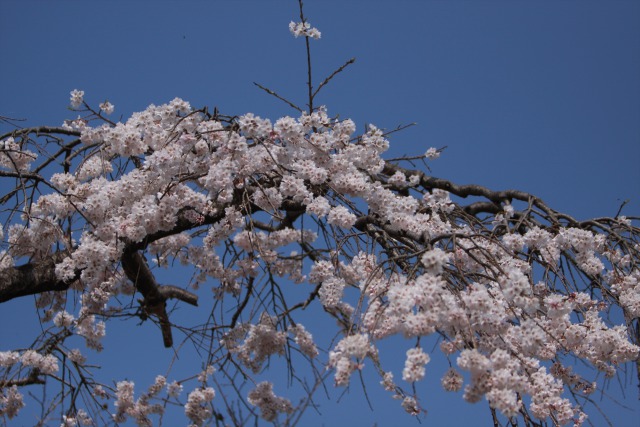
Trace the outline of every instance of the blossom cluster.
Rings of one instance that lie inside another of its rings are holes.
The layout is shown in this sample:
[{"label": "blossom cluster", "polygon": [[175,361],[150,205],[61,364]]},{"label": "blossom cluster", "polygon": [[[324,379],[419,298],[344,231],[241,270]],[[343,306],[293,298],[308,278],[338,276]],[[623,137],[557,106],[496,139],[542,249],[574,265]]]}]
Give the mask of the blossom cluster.
[{"label": "blossom cluster", "polygon": [[23,396],[18,390],[17,386],[13,384],[13,386],[5,388],[0,388],[0,416],[5,416],[10,419],[14,418],[18,413],[25,405],[23,400]]},{"label": "blossom cluster", "polygon": [[79,409],[73,416],[69,415],[63,415],[62,420],[61,427],[68,427],[89,426],[93,426],[94,422],[84,409]]},{"label": "blossom cluster", "polygon": [[289,400],[275,395],[273,391],[273,384],[269,382],[260,382],[248,395],[248,402],[257,407],[261,410],[261,417],[267,421],[274,421],[279,413],[291,413],[293,410],[293,406]]},{"label": "blossom cluster", "polygon": [[315,39],[320,39],[322,33],[316,28],[311,26],[309,22],[302,22],[296,23],[292,21],[289,25],[289,29],[292,34],[296,37],[302,36],[309,37]]},{"label": "blossom cluster", "polygon": [[194,426],[202,425],[206,420],[210,418],[212,413],[210,408],[208,406],[215,396],[215,391],[210,386],[205,388],[198,388],[189,393],[185,407],[185,414],[191,421]]},{"label": "blossom cluster", "polygon": [[422,349],[418,347],[419,348],[413,348],[407,351],[407,356],[403,373],[403,378],[405,381],[412,382],[418,381],[424,378],[425,372],[425,365],[431,360],[428,354],[424,353]]},{"label": "blossom cluster", "polygon": [[10,137],[0,142],[0,168],[6,170],[14,172],[27,172],[29,169],[31,164],[37,157],[36,153],[22,147],[13,137]]},{"label": "blossom cluster", "polygon": [[[362,362],[366,356],[370,356],[375,354],[375,349],[370,342],[369,337],[364,334],[356,334],[344,338],[336,345],[334,350],[329,353],[329,366],[335,368],[335,384],[340,386],[348,384],[352,373],[363,366]],[[352,358],[356,358],[355,362]]]},{"label": "blossom cluster", "polygon": [[21,355],[19,352],[11,351],[0,351],[0,366],[5,367],[11,367],[20,362],[23,366],[35,369],[40,373],[47,375],[55,374],[59,369],[58,360],[53,354],[46,354],[44,355],[30,349],[25,351]]},{"label": "blossom cluster", "polygon": [[114,404],[116,408],[116,413],[112,416],[115,423],[124,423],[129,418],[133,419],[138,426],[152,426],[153,424],[149,416],[153,414],[164,414],[164,406],[158,403],[150,403],[151,399],[157,397],[159,393],[166,385],[166,377],[158,375],[153,383],[149,388],[147,392],[142,394],[137,400],[134,400],[134,382],[130,381],[121,381],[116,384],[116,400]]}]

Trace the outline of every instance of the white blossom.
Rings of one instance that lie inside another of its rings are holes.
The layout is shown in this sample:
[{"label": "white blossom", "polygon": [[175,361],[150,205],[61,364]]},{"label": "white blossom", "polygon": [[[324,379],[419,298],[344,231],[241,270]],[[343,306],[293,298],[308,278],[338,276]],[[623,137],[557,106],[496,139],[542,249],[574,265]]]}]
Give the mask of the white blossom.
[{"label": "white blossom", "polygon": [[294,410],[289,400],[276,396],[273,391],[273,384],[269,382],[262,382],[257,384],[256,388],[249,393],[248,398],[249,403],[259,408],[261,412],[261,418],[267,421],[275,421],[279,413],[290,413]]},{"label": "white blossom", "polygon": [[321,33],[317,28],[311,27],[310,23],[306,22],[302,23],[296,23],[292,21],[289,25],[289,30],[296,38],[300,36],[304,36],[309,37],[315,39],[320,39]]},{"label": "white blossom", "polygon": [[17,386],[13,384],[13,386],[5,388],[0,388],[0,416],[5,416],[10,419],[14,418],[18,413],[25,405],[23,400],[23,396],[18,390]]},{"label": "white blossom", "polygon": [[107,115],[109,115],[113,113],[115,109],[115,106],[108,101],[105,101],[99,105],[100,109]]},{"label": "white blossom", "polygon": [[422,348],[416,347],[418,348],[412,348],[407,351],[407,357],[405,363],[405,367],[403,371],[403,380],[410,382],[418,381],[424,378],[425,372],[425,366],[430,360],[429,355],[423,352]]},{"label": "white blossom", "polygon": [[433,147],[430,147],[426,152],[424,156],[430,160],[434,160],[440,157],[440,151],[437,149]]},{"label": "white blossom", "polygon": [[84,91],[83,91],[75,89],[70,92],[70,100],[71,106],[72,108],[76,108],[80,107],[83,103],[84,101],[83,96],[84,98]]}]

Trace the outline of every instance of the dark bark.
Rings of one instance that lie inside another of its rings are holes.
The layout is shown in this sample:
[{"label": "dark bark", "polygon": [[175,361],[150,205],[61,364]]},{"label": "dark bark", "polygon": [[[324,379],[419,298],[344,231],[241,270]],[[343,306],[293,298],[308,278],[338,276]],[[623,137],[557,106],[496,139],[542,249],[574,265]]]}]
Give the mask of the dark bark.
[{"label": "dark bark", "polygon": [[166,302],[168,298],[174,298],[179,299],[192,305],[197,306],[197,296],[183,289],[173,286],[168,285],[164,286],[158,284],[143,255],[132,249],[126,249],[121,258],[121,264],[125,273],[130,281],[134,283],[137,289],[143,296],[142,304],[143,316],[153,315],[158,319],[162,334],[164,346],[167,348],[172,347],[173,341],[170,321],[166,309]]},{"label": "dark bark", "polygon": [[55,272],[55,264],[61,262],[66,255],[64,253],[58,252],[43,260],[29,263],[3,271],[0,277],[0,303],[19,297],[38,294],[50,291],[63,291],[68,289],[73,280],[68,282],[62,281],[57,278]]}]

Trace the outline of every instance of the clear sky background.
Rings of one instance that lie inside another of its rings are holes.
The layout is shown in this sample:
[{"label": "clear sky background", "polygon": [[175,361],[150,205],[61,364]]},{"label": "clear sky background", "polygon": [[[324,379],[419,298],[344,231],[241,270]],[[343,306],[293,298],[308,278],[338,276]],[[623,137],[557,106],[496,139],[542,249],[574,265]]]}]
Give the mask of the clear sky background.
[{"label": "clear sky background", "polygon": [[[423,154],[427,148],[448,146],[441,158],[431,163],[432,174],[461,184],[476,183],[495,189],[515,188],[536,194],[554,208],[581,219],[596,216],[614,216],[623,201],[630,200],[622,214],[639,215],[640,211],[640,1],[605,0],[601,1],[346,1],[306,0],[307,19],[322,31],[322,40],[312,42],[315,84],[352,56],[357,61],[327,87],[317,102],[327,105],[330,115],[353,118],[361,132],[366,122],[388,129],[415,121],[418,125],[392,136],[389,157]],[[303,105],[306,91],[304,42],[289,35],[288,23],[298,17],[297,1],[26,1],[0,0],[0,115],[25,119],[24,125],[57,125],[74,116],[67,108],[71,89],[85,90],[85,99],[94,106],[107,99],[117,106],[113,116],[126,118],[133,112],[180,97],[198,108],[205,105],[230,115],[250,112],[273,119],[296,112],[252,85],[256,81]],[[161,354],[156,333],[130,324],[108,327],[110,343],[122,349],[105,355],[105,374],[142,378],[139,385],[145,389],[157,373],[165,371],[169,357]],[[375,411],[369,411],[356,384],[341,400],[322,401],[321,415],[309,411],[305,425],[399,426],[417,424],[372,381],[368,388]],[[473,406],[463,403],[460,395],[444,396],[438,384],[442,370],[428,367],[423,404],[428,411],[427,426],[490,425],[489,411],[484,403]],[[0,305],[0,351],[31,337],[28,330],[38,324],[27,300]],[[616,426],[637,426],[640,413],[636,389],[630,386],[625,400],[628,410],[603,402]],[[621,399],[617,383],[608,390]],[[147,349],[158,356],[150,363]],[[20,422],[31,425],[27,415]]]}]

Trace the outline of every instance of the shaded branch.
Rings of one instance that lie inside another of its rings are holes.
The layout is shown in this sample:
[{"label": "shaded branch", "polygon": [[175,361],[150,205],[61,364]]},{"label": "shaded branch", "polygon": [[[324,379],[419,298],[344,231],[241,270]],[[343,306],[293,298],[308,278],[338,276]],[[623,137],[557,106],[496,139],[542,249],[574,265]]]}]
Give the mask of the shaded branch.
[{"label": "shaded branch", "polygon": [[70,136],[75,136],[79,137],[82,132],[75,130],[62,127],[38,126],[40,127],[36,127],[24,128],[16,130],[0,135],[0,139],[4,139],[10,137],[15,137],[28,134],[35,134],[38,136],[42,134],[58,134]]},{"label": "shaded branch", "polygon": [[79,277],[79,272],[74,280],[68,281],[59,280],[56,276],[55,271],[55,265],[63,260],[67,255],[62,252],[58,252],[43,260],[29,263],[4,270],[0,276],[0,303],[19,297],[38,294],[51,291],[64,291],[68,289],[71,283]]},{"label": "shaded branch", "polygon": [[171,329],[171,324],[166,309],[166,301],[170,298],[174,298],[188,303],[197,307],[197,296],[189,291],[170,285],[166,285],[162,286],[158,284],[149,267],[144,257],[136,249],[126,248],[121,258],[121,264],[128,279],[135,285],[137,290],[143,295],[142,306],[144,316],[153,315],[158,318],[163,338],[163,343],[166,348],[172,347],[173,341]]}]

